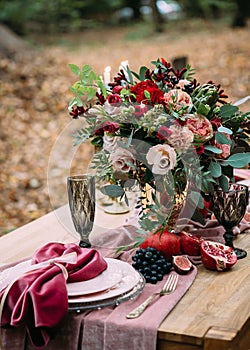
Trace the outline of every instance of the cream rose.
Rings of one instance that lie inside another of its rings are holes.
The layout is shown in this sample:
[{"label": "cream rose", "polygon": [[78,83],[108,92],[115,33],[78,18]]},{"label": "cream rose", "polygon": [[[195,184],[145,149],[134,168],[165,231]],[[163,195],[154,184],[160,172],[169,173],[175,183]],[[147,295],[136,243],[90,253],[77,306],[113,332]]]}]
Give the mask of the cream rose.
[{"label": "cream rose", "polygon": [[127,149],[120,147],[118,147],[114,152],[110,154],[110,160],[113,168],[115,172],[120,172],[127,173],[131,170],[133,169],[133,165],[135,165],[135,159],[133,154]]},{"label": "cream rose", "polygon": [[161,145],[152,146],[149,150],[146,156],[146,158],[149,164],[152,165],[152,172],[155,174],[164,175],[170,170],[174,168],[176,164],[176,154],[174,149],[168,145],[165,144]]}]

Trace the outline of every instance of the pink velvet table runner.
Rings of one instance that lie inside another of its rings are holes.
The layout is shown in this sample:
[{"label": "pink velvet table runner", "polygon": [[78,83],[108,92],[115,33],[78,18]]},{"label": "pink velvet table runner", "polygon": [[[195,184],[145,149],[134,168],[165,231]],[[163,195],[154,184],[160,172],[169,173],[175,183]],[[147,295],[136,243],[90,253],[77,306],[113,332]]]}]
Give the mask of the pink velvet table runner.
[{"label": "pink velvet table runner", "polygon": [[[54,336],[44,348],[48,350],[66,349],[75,350],[83,349],[86,350],[112,350],[119,345],[119,350],[126,349],[135,350],[139,349],[152,350],[156,348],[157,338],[157,330],[162,321],[186,292],[194,281],[197,271],[195,266],[192,271],[186,275],[180,276],[176,291],[172,294],[161,297],[146,309],[143,315],[136,319],[127,319],[126,314],[137,306],[142,302],[150,295],[156,291],[160,291],[167,276],[163,280],[155,285],[147,284],[141,294],[136,298],[123,303],[117,306],[104,308],[100,310],[89,311],[85,311],[81,313],[69,312],[57,329],[54,329]],[[20,350],[25,349],[38,349],[31,342],[26,333],[25,328],[12,328],[6,329],[2,328],[1,332],[4,349]],[[99,249],[102,256],[111,256],[115,255],[115,251],[113,247],[117,247],[118,242],[126,243],[130,241],[135,231],[135,227],[130,225],[126,225],[117,229],[109,230],[105,236],[106,245]],[[118,258],[124,261],[131,262],[132,250],[121,254]],[[98,241],[98,247],[103,242]],[[106,240],[108,236],[111,240]]]}]

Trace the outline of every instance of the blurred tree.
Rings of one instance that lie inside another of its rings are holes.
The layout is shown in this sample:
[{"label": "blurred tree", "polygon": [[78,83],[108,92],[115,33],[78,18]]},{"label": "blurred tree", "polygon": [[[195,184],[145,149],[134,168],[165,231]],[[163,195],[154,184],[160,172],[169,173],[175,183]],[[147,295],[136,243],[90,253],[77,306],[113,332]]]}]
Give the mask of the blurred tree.
[{"label": "blurred tree", "polygon": [[160,13],[157,6],[157,0],[150,0],[150,5],[152,9],[154,25],[155,27],[155,31],[158,32],[163,32],[164,30],[164,19]]},{"label": "blurred tree", "polygon": [[222,12],[225,11],[233,11],[235,8],[235,4],[236,0],[176,0],[179,2],[187,16],[191,17],[212,18],[219,18]]},{"label": "blurred tree", "polygon": [[136,0],[125,0],[124,3],[124,5],[133,9],[133,19],[137,21],[140,20],[142,20],[142,15],[140,9],[142,5],[142,1],[140,0],[134,1]]},{"label": "blurred tree", "polygon": [[237,7],[236,14],[233,21],[233,27],[243,27],[247,25],[247,18],[249,18],[250,16],[250,1],[248,0],[236,0]]}]

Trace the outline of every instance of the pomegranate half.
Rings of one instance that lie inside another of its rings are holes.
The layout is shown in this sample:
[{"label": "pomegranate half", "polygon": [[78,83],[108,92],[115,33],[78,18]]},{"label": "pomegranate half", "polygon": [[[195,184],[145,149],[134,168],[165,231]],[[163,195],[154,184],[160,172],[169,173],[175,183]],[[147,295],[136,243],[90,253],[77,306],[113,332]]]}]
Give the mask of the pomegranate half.
[{"label": "pomegranate half", "polygon": [[215,270],[222,271],[231,267],[237,262],[237,257],[233,249],[233,248],[230,247],[223,244],[211,241],[205,240],[201,243],[201,258],[202,262],[206,268],[213,270]]}]

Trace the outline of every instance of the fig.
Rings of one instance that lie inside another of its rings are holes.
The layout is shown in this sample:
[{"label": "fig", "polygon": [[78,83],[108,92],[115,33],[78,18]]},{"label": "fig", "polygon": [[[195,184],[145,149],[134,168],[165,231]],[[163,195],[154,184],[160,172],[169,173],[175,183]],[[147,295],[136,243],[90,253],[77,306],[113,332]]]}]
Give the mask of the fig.
[{"label": "fig", "polygon": [[190,233],[183,231],[179,233],[180,239],[181,249],[182,253],[192,256],[199,256],[200,254],[200,247],[203,240],[200,235],[194,235]]},{"label": "fig", "polygon": [[222,271],[229,268],[236,264],[237,260],[237,257],[232,247],[227,246],[223,244],[211,241],[205,240],[201,243],[201,258],[202,262],[206,268],[213,270]]},{"label": "fig", "polygon": [[159,231],[153,234],[149,235],[146,239],[140,246],[142,248],[152,247],[161,252],[162,252],[166,260],[170,262],[172,261],[172,256],[180,253],[180,240],[178,236],[173,233],[169,232],[166,228],[163,232]]},{"label": "fig", "polygon": [[186,256],[180,255],[178,256],[173,256],[173,266],[177,273],[178,272],[180,274],[185,274],[189,272],[193,267],[192,263],[190,261]]}]

